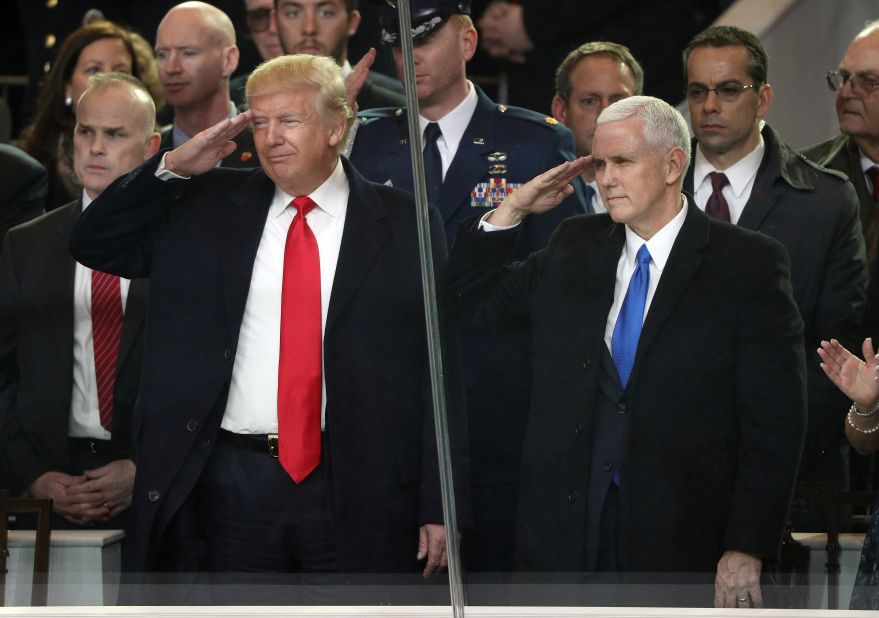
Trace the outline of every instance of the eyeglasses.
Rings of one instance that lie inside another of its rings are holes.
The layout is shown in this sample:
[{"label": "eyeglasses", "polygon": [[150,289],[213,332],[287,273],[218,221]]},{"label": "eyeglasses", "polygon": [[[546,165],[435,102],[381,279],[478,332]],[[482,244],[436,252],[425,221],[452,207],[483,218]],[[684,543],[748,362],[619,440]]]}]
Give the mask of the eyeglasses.
[{"label": "eyeglasses", "polygon": [[867,94],[879,88],[879,80],[866,75],[852,75],[847,71],[831,70],[826,73],[826,77],[827,83],[830,89],[835,92],[843,88],[846,82],[850,82],[853,90],[859,90],[862,94]]},{"label": "eyeglasses", "polygon": [[724,102],[732,102],[736,101],[744,90],[754,88],[756,84],[744,85],[738,82],[723,82],[714,88],[709,88],[702,84],[695,83],[688,86],[685,93],[689,101],[696,103],[700,103],[706,100],[709,92],[714,91],[718,99]]},{"label": "eyeglasses", "polygon": [[260,33],[265,31],[269,28],[270,24],[272,9],[270,8],[259,8],[246,11],[246,21],[250,30],[255,33]]}]

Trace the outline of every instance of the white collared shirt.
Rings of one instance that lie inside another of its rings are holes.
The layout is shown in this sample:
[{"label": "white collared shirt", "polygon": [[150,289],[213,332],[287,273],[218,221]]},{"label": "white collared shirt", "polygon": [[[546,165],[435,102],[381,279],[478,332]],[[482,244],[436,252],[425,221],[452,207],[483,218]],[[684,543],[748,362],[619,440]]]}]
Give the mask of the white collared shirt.
[{"label": "white collared shirt", "polygon": [[[80,438],[111,439],[111,433],[101,426],[96,382],[93,335],[91,315],[91,278],[92,270],[75,261],[74,273],[73,322],[73,381],[70,412],[68,424],[68,436]],[[130,281],[120,277],[120,287],[123,315],[125,311]],[[82,198],[82,209],[86,210],[92,200],[83,189]]]},{"label": "white collared shirt", "polygon": [[[221,427],[231,432],[256,434],[277,433],[278,372],[280,345],[281,292],[287,232],[297,213],[289,205],[294,197],[276,187],[257,252],[240,331],[228,399]],[[318,205],[305,216],[318,244],[320,264],[322,333],[325,326],[346,216],[350,187],[340,159],[330,176],[309,197]],[[322,370],[321,426],[325,427],[326,391],[326,373]]]},{"label": "white collared shirt", "polygon": [[879,167],[879,163],[873,161],[869,158],[859,149],[860,157],[860,163],[863,174],[864,172],[865,183],[867,188],[871,195],[875,193],[872,180],[868,174],[867,176],[867,171],[874,167]]},{"label": "white collared shirt", "polygon": [[731,224],[737,223],[750,197],[759,168],[765,152],[765,144],[761,134],[759,142],[755,149],[731,166],[725,170],[718,170],[706,159],[698,143],[696,148],[693,179],[694,193],[694,200],[697,206],[704,211],[708,200],[713,192],[713,188],[709,174],[716,171],[720,171],[727,176],[729,183],[721,189],[729,207]]},{"label": "white collared shirt", "polygon": [[613,332],[633,273],[636,266],[636,255],[641,246],[646,244],[651,257],[649,265],[649,279],[644,314],[645,320],[674,243],[685,221],[687,210],[687,200],[681,195],[682,207],[677,215],[647,241],[639,236],[626,225],[625,229],[626,241],[617,266],[614,293],[614,301],[608,314],[604,337],[605,343],[610,351]]},{"label": "white collared shirt", "polygon": [[475,88],[469,80],[467,82],[468,92],[464,99],[453,109],[442,118],[436,121],[432,121],[419,115],[419,124],[422,135],[422,144],[424,144],[424,132],[428,124],[432,122],[438,122],[442,135],[437,141],[442,163],[443,180],[455,156],[460,143],[478,104],[478,98]]}]

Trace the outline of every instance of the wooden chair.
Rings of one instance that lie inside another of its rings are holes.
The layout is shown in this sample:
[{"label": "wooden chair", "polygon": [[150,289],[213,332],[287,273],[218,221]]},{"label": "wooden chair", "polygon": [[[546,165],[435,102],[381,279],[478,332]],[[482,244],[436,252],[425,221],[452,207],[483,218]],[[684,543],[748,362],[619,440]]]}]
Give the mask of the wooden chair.
[{"label": "wooden chair", "polygon": [[0,490],[0,606],[5,606],[5,583],[7,571],[7,559],[9,555],[8,544],[8,515],[14,514],[37,513],[37,521],[31,601],[32,606],[47,606],[47,592],[51,523],[52,501],[48,499],[10,498],[6,490]]}]

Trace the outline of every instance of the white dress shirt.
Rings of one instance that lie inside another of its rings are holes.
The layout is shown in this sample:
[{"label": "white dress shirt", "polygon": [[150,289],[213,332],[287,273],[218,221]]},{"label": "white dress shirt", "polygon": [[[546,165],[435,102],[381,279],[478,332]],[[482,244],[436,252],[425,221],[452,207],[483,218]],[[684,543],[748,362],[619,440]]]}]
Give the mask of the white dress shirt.
[{"label": "white dress shirt", "polygon": [[720,171],[727,176],[729,183],[721,189],[729,207],[731,224],[737,223],[749,199],[765,150],[764,141],[761,134],[757,147],[753,151],[725,170],[718,170],[708,161],[702,153],[701,148],[697,145],[695,156],[693,181],[694,191],[694,199],[697,206],[704,211],[708,200],[713,191],[711,180],[709,174],[716,171]]},{"label": "white dress shirt", "polygon": [[[636,266],[636,255],[641,246],[646,244],[651,257],[649,265],[649,279],[644,314],[646,320],[651,303],[675,241],[685,221],[687,210],[687,200],[681,195],[682,207],[675,217],[648,240],[644,240],[627,226],[625,226],[626,242],[617,265],[614,293],[614,301],[607,317],[604,339],[609,351],[613,333],[631,278]],[[479,229],[488,232],[501,231],[511,229],[520,223],[510,226],[495,226],[485,220],[493,210],[480,218]]]},{"label": "white dress shirt", "polygon": [[441,157],[443,180],[454,158],[461,141],[478,104],[478,97],[472,82],[467,81],[468,92],[464,99],[453,109],[442,118],[436,121],[432,121],[419,115],[419,124],[422,135],[422,141],[424,145],[424,132],[428,124],[432,122],[438,122],[442,135],[436,140]]},{"label": "white dress shirt", "polygon": [[649,279],[644,314],[645,320],[674,243],[685,221],[687,210],[687,201],[681,196],[682,208],[677,215],[647,241],[639,236],[626,225],[625,229],[626,241],[617,266],[614,293],[614,301],[608,314],[604,337],[605,343],[610,351],[613,332],[632,276],[636,266],[636,255],[641,246],[646,244],[651,257],[649,265]]},{"label": "white dress shirt", "polygon": [[[285,246],[288,229],[297,215],[295,209],[288,206],[294,197],[276,187],[256,256],[249,290],[241,325],[228,399],[221,427],[235,433],[256,434],[277,433],[278,372],[280,345],[281,298]],[[325,182],[308,196],[318,205],[305,217],[317,241],[320,264],[322,333],[325,325],[346,216],[350,187],[341,162],[337,161],[335,168]],[[322,371],[321,426],[325,427],[326,391],[326,373]]]},{"label": "white dress shirt", "polygon": [[[73,382],[68,429],[68,436],[79,438],[110,439],[112,434],[101,426],[95,370],[93,335],[91,313],[91,278],[92,270],[75,261],[74,276],[73,314],[74,319],[73,340]],[[130,281],[120,277],[120,289],[123,315],[125,310]],[[83,211],[92,201],[83,189],[82,200]]]}]

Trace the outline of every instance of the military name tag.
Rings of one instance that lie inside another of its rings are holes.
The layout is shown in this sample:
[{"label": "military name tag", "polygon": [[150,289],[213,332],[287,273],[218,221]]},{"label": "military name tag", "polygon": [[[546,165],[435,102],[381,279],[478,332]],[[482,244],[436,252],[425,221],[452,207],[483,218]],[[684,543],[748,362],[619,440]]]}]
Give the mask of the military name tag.
[{"label": "military name tag", "polygon": [[508,182],[506,178],[491,178],[487,181],[478,183],[471,192],[471,207],[478,208],[497,208],[505,198],[516,190],[521,187],[522,183],[514,183]]}]

